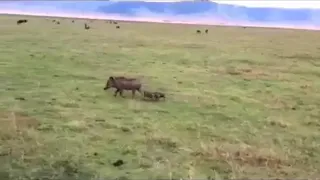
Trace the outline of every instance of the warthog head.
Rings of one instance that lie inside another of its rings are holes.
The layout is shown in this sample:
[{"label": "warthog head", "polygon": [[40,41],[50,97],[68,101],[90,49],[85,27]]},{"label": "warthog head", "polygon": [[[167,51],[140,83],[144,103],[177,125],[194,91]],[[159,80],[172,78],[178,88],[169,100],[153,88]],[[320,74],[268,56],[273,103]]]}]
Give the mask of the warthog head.
[{"label": "warthog head", "polygon": [[160,92],[156,92],[154,93],[157,98],[162,98],[166,99],[166,97],[164,93]]},{"label": "warthog head", "polygon": [[112,87],[114,87],[115,81],[114,77],[111,76],[111,78],[110,76],[104,88],[104,90],[106,90]]}]

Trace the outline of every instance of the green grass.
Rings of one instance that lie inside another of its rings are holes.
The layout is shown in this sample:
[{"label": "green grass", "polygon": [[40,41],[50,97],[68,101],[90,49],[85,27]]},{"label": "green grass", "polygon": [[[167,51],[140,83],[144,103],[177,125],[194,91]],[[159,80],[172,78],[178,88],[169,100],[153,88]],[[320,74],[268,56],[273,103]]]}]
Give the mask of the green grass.
[{"label": "green grass", "polygon": [[[16,26],[17,16],[0,16],[0,130],[0,176],[15,179],[21,178],[29,179],[43,177],[66,180],[104,177],[128,179],[185,178],[195,179],[211,177],[216,178],[260,178],[264,177],[313,178],[320,176],[320,54],[320,33],[312,31],[230,27],[180,25],[120,22],[121,29],[103,21],[76,20],[74,24],[68,19],[60,19],[61,25],[54,24],[51,19],[45,18],[28,17],[29,23]],[[167,101],[154,103],[142,101],[139,92],[135,99],[131,99],[131,92],[125,92],[126,98],[113,97],[113,90],[103,91],[107,78],[113,75],[124,75],[141,78],[144,89],[164,91],[167,95]],[[121,158],[126,164],[115,168],[112,163]],[[197,34],[196,30],[209,28],[209,34]],[[88,31],[84,29],[84,21],[92,27]]]}]

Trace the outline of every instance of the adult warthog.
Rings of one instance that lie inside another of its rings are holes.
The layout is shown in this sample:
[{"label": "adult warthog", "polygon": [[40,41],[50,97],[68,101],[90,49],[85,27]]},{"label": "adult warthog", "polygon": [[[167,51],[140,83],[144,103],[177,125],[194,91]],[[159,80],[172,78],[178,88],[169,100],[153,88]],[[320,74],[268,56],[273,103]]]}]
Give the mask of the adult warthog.
[{"label": "adult warthog", "polygon": [[132,98],[136,97],[135,96],[135,92],[138,91],[139,93],[143,93],[141,91],[141,87],[142,87],[141,83],[138,79],[134,78],[129,78],[121,76],[116,77],[112,76],[110,76],[104,88],[104,90],[107,90],[112,87],[116,89],[114,96],[116,97],[119,92],[122,97],[123,97],[123,91],[126,90],[131,90],[132,92]]}]

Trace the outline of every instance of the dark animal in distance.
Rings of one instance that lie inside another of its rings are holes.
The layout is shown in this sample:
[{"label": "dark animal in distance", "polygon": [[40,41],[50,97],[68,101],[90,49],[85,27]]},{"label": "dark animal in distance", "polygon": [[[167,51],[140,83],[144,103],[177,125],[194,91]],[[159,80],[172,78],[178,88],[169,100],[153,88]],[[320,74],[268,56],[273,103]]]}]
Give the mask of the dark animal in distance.
[{"label": "dark animal in distance", "polygon": [[72,20],[72,24],[73,23],[76,21]]},{"label": "dark animal in distance", "polygon": [[60,24],[60,22],[58,21],[56,21],[56,24]]},{"label": "dark animal in distance", "polygon": [[132,92],[132,98],[134,98],[135,94],[136,90],[137,91],[141,94],[142,94],[141,89],[142,85],[140,81],[138,79],[134,78],[128,78],[123,76],[113,77],[115,76],[110,76],[104,88],[104,90],[107,90],[112,87],[116,89],[114,96],[116,97],[119,92],[122,97],[123,97],[123,91],[126,90],[131,90]]},{"label": "dark animal in distance", "polygon": [[208,29],[207,30],[206,28],[205,33],[208,33]]},{"label": "dark animal in distance", "polygon": [[120,29],[120,26],[116,26],[117,29]]},{"label": "dark animal in distance", "polygon": [[113,166],[118,167],[124,164],[124,161],[120,159],[118,160],[111,164],[113,164]]},{"label": "dark animal in distance", "polygon": [[90,26],[85,23],[85,28],[86,30],[90,29]]},{"label": "dark animal in distance", "polygon": [[17,21],[17,23],[18,25],[23,23],[27,23],[29,21],[26,19],[21,19]]},{"label": "dark animal in distance", "polygon": [[202,32],[199,30],[195,31],[199,34]]},{"label": "dark animal in distance", "polygon": [[119,24],[115,21],[111,20],[107,21],[111,24]]}]

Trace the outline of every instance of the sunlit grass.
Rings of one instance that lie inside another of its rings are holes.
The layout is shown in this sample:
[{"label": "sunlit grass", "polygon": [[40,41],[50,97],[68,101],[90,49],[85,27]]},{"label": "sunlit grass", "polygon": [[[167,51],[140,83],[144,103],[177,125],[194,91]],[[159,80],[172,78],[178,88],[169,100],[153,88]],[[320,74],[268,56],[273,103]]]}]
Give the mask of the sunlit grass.
[{"label": "sunlit grass", "polygon": [[[19,177],[41,177],[48,176],[52,179],[87,179],[99,177],[138,179],[175,178],[179,177],[196,179],[209,177],[218,178],[259,178],[263,177],[310,178],[319,176],[320,158],[320,126],[319,117],[320,97],[319,64],[320,36],[319,32],[270,29],[180,25],[137,23],[119,23],[120,29],[104,21],[95,21],[91,22],[84,20],[59,19],[60,25],[53,23],[52,19],[28,17],[28,24],[16,25],[17,16],[0,16],[0,45],[0,121],[0,149],[1,169],[3,177],[11,175],[13,179]],[[113,97],[113,91],[102,91],[107,78],[113,75],[125,75],[142,79],[144,89],[159,90],[167,93],[167,101],[154,103],[142,101],[139,93],[135,99],[131,99],[131,92],[125,92],[127,98]],[[114,167],[112,163],[120,159],[125,162],[121,167]],[[196,34],[197,29],[209,29],[209,34]],[[90,30],[84,30],[84,21],[91,26]]]}]

